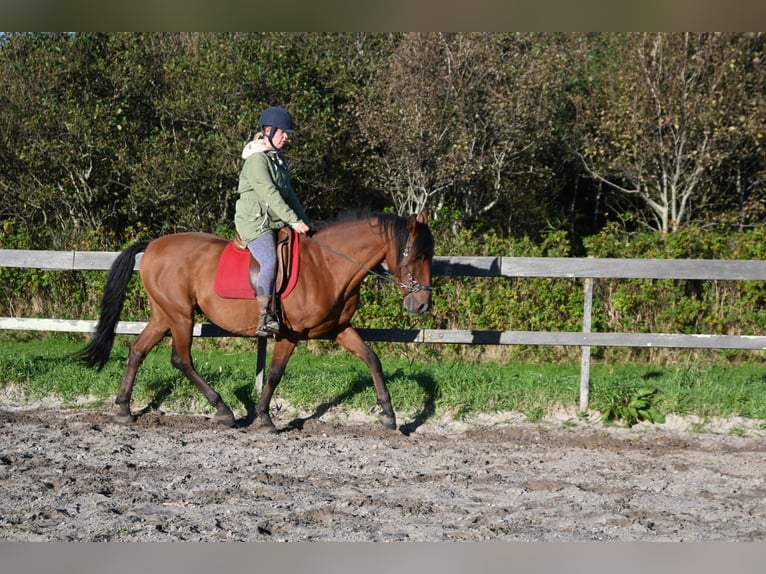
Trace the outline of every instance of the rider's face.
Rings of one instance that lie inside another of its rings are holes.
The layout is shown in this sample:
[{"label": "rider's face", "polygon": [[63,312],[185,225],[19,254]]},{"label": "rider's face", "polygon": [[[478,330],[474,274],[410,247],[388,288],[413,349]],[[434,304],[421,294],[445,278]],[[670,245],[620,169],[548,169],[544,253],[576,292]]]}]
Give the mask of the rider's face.
[{"label": "rider's face", "polygon": [[289,137],[287,133],[278,128],[276,128],[271,138],[272,145],[276,149],[281,149],[286,143]]}]

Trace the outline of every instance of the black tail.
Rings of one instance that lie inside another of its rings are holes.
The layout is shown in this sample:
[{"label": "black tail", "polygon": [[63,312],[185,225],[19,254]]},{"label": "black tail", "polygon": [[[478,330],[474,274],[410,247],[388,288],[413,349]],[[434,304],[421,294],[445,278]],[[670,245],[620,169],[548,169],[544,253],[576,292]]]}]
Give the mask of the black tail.
[{"label": "black tail", "polygon": [[112,348],[115,335],[114,330],[119,320],[125,296],[125,291],[133,273],[136,255],[144,251],[148,245],[150,241],[141,241],[127,248],[115,260],[110,269],[101,302],[101,314],[93,336],[87,346],[73,355],[74,359],[88,367],[101,370],[109,358]]}]

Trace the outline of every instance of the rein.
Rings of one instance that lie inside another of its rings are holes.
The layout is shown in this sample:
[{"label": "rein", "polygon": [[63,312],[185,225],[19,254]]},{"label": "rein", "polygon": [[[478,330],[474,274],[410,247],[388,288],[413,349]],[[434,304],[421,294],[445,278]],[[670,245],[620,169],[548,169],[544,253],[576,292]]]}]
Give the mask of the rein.
[{"label": "rein", "polygon": [[[378,277],[395,284],[411,293],[416,293],[423,290],[430,291],[434,290],[433,286],[427,285],[423,285],[415,279],[411,272],[407,269],[409,283],[404,283],[397,280],[395,276],[391,272],[381,273],[367,267],[357,261],[308,235],[305,237],[327,251],[353,264],[358,268]],[[409,255],[410,245],[410,240],[408,236],[406,248],[402,253],[402,257],[406,260]]]}]

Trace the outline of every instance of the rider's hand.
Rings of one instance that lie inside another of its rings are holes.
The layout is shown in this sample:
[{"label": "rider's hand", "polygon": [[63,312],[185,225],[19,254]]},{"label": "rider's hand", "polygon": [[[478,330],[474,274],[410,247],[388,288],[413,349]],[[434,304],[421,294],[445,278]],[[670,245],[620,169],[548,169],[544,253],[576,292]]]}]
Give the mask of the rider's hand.
[{"label": "rider's hand", "polygon": [[299,233],[304,234],[308,233],[310,230],[310,228],[305,222],[301,221],[296,224],[293,227],[294,230]]}]

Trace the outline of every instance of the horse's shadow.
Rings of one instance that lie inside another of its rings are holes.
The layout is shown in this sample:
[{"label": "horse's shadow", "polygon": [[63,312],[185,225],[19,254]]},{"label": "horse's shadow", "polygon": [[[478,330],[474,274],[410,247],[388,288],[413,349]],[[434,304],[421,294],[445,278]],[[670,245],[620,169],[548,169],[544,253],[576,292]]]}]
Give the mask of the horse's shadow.
[{"label": "horse's shadow", "polygon": [[163,379],[153,381],[150,385],[149,390],[154,392],[153,393],[151,400],[140,410],[135,413],[134,416],[139,417],[158,410],[165,401],[172,393],[174,388],[178,383],[178,379],[168,378]]},{"label": "horse's shadow", "polygon": [[[329,411],[349,400],[354,396],[367,390],[373,384],[370,376],[360,376],[354,379],[346,391],[318,405],[310,415],[293,419],[284,430],[302,430],[306,422],[320,418]],[[418,374],[414,378],[425,394],[425,398],[422,408],[416,413],[411,421],[399,427],[399,431],[405,435],[411,434],[435,413],[435,402],[438,395],[438,386],[430,375],[424,374]],[[392,394],[395,393],[396,379],[403,374],[403,370],[398,370],[392,375],[387,378],[389,389]]]},{"label": "horse's shadow", "polygon": [[[286,432],[303,429],[308,421],[317,420],[334,408],[343,404],[355,396],[368,390],[373,384],[371,377],[365,374],[361,374],[350,383],[345,391],[330,399],[320,403],[309,416],[295,418],[277,432]],[[435,403],[439,393],[438,386],[429,374],[420,373],[412,377],[422,389],[425,395],[423,405],[408,423],[400,425],[398,430],[405,435],[410,435],[435,414]],[[159,409],[172,393],[179,380],[169,377],[152,381],[149,391],[153,392],[152,397],[148,404],[134,415],[142,416]],[[253,397],[253,383],[243,383],[234,390],[234,394],[245,410],[245,415],[234,422],[237,428],[249,427],[257,420],[256,403]],[[386,377],[391,393],[395,394],[397,379],[405,376],[404,371],[400,369]]]},{"label": "horse's shadow", "polygon": [[246,412],[244,417],[236,420],[235,423],[237,427],[246,427],[251,425],[257,419],[256,404],[252,397],[252,384],[243,384],[235,389],[234,394],[244,407]]},{"label": "horse's shadow", "polygon": [[420,373],[414,377],[419,386],[423,389],[425,396],[422,407],[419,412],[415,413],[411,421],[399,427],[401,433],[408,436],[422,425],[435,414],[435,407],[436,401],[439,396],[439,387],[430,374]]}]

